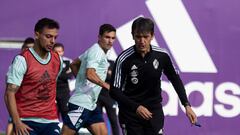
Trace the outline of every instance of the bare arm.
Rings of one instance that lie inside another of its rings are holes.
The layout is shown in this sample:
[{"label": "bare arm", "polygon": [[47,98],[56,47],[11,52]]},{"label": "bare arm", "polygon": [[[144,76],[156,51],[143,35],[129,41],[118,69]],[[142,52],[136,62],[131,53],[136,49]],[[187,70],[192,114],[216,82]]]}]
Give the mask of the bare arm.
[{"label": "bare arm", "polygon": [[88,68],[86,71],[86,73],[87,79],[96,84],[108,90],[110,89],[110,85],[104,81],[100,79],[98,75],[97,76],[96,72],[94,68]]},{"label": "bare arm", "polygon": [[10,114],[13,119],[13,121],[14,123],[20,121],[20,119],[17,111],[17,107],[16,103],[15,94],[19,88],[19,87],[13,84],[7,84],[7,86],[5,94],[5,100],[8,110]]},{"label": "bare arm", "polygon": [[79,58],[76,58],[70,65],[70,67],[75,77],[76,77],[81,65],[81,62]]},{"label": "bare arm", "polygon": [[7,108],[13,120],[13,124],[15,125],[15,131],[17,135],[20,134],[29,134],[28,131],[28,130],[32,130],[32,129],[23,123],[21,121],[17,110],[17,106],[16,102],[15,93],[18,91],[19,87],[19,86],[13,84],[9,84],[8,82],[7,87],[5,93],[5,102],[7,106]]}]

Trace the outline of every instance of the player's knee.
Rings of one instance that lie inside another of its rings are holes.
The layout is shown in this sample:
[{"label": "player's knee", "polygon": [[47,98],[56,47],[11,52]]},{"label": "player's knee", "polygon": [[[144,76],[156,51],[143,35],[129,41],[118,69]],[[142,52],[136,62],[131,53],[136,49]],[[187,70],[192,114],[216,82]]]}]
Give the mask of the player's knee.
[{"label": "player's knee", "polygon": [[104,124],[102,124],[100,125],[99,126],[100,131],[99,129],[100,132],[97,133],[100,135],[108,135],[108,131],[106,126]]},{"label": "player's knee", "polygon": [[61,135],[75,135],[76,131],[69,128],[67,125],[63,125],[61,133]]},{"label": "player's knee", "polygon": [[101,135],[108,135],[108,133],[107,129],[105,129],[101,131]]}]

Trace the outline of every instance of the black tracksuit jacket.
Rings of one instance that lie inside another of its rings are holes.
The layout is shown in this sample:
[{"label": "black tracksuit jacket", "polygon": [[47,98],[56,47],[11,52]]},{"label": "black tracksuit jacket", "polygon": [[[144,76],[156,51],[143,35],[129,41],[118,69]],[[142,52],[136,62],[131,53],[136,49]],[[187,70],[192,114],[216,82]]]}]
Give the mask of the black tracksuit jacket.
[{"label": "black tracksuit jacket", "polygon": [[126,111],[130,111],[135,113],[138,106],[142,105],[146,107],[151,110],[152,109],[161,107],[162,98],[161,93],[161,77],[163,72],[172,84],[179,97],[181,102],[184,106],[189,105],[184,86],[182,82],[171,61],[170,57],[166,51],[158,47],[151,45],[151,48],[150,52],[146,54],[144,58],[137,52],[135,46],[130,47],[121,53],[116,60],[112,76],[111,82],[111,86],[110,95],[118,102],[120,111],[122,110]]}]

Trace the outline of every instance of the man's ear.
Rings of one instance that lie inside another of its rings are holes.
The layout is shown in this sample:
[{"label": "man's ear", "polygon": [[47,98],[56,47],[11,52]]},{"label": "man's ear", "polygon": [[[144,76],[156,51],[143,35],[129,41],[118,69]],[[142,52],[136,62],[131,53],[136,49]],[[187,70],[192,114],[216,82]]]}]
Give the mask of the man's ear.
[{"label": "man's ear", "polygon": [[35,39],[38,39],[40,35],[40,33],[39,32],[35,32],[35,36],[34,34]]}]

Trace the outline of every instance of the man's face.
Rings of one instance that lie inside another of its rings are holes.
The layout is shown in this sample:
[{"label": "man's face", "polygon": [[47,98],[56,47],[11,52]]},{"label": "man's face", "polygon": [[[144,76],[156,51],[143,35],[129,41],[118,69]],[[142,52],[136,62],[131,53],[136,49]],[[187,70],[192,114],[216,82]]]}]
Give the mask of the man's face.
[{"label": "man's face", "polygon": [[64,51],[62,47],[55,47],[54,50],[54,52],[56,52],[61,56],[65,55],[64,54]]},{"label": "man's face", "polygon": [[103,35],[99,35],[98,38],[99,43],[101,47],[102,47],[105,52],[107,52],[113,45],[114,40],[115,42],[116,36],[116,32],[112,31],[113,32],[104,32]]},{"label": "man's face", "polygon": [[42,49],[43,50],[47,52],[51,51],[53,47],[56,42],[56,39],[58,35],[58,29],[55,28],[51,29],[50,29],[46,27],[44,28],[43,28],[42,32],[37,32],[35,33],[36,39],[38,43]]},{"label": "man's face", "polygon": [[138,51],[138,52],[142,53],[140,52],[144,53],[148,52],[150,48],[150,44],[153,38],[153,36],[150,32],[147,32],[143,33],[134,33],[133,38],[135,42],[136,47]]}]

